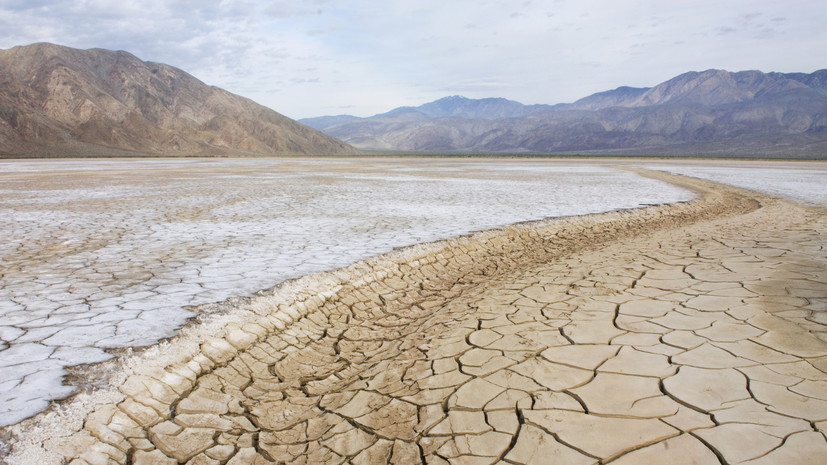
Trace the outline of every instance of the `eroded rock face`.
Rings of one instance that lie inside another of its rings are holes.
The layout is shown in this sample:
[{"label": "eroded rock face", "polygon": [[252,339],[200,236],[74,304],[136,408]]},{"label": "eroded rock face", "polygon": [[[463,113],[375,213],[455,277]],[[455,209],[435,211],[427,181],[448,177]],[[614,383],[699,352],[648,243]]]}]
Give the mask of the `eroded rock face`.
[{"label": "eroded rock face", "polygon": [[81,50],[50,44],[35,44],[0,51],[0,157],[19,156],[79,156],[141,154],[185,155],[256,154],[351,154],[357,151],[346,144],[307,127],[249,100],[203,83],[182,70],[163,64],[142,61],[127,52],[115,52],[101,49]]},{"label": "eroded rock face", "polygon": [[[184,363],[133,375],[122,388],[123,402],[98,407],[72,439],[39,444],[56,459],[77,463],[496,463],[643,463],[655,461],[746,463],[818,463],[827,453],[824,431],[827,424],[827,334],[821,315],[827,303],[827,259],[823,252],[827,222],[824,212],[799,208],[762,196],[759,203],[735,191],[682,205],[600,217],[481,234],[386,267],[332,292],[278,310],[260,302],[256,321],[233,324],[222,337],[203,342],[201,350]],[[767,341],[802,341],[768,345]]]}]

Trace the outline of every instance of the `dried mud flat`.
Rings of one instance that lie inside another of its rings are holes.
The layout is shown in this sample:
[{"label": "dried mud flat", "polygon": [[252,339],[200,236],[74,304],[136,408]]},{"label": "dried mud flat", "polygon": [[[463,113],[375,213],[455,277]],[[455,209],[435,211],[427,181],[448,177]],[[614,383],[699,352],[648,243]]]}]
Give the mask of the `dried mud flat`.
[{"label": "dried mud flat", "polygon": [[686,203],[519,225],[403,250],[320,277],[303,278],[200,326],[128,363],[111,390],[80,395],[61,412],[50,412],[7,429],[8,463],[134,464],[365,463],[568,463],[823,463],[827,450],[827,213],[748,191],[662,174],[651,174],[700,192],[699,198]]}]

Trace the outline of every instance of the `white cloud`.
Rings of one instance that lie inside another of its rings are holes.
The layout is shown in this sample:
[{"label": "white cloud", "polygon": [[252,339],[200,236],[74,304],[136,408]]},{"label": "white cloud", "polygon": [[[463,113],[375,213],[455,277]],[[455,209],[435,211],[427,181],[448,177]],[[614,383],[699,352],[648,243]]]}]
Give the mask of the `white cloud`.
[{"label": "white cloud", "polygon": [[264,13],[275,18],[292,18],[297,16],[318,15],[322,14],[324,5],[329,2],[325,0],[306,1],[300,2],[288,0],[278,0],[271,2],[269,6],[264,9]]},{"label": "white cloud", "polygon": [[827,40],[827,4],[816,0],[732,0],[725,2],[706,0],[630,0],[530,1],[519,3],[490,0],[396,0],[388,3],[371,0],[183,0],[175,1],[95,0],[73,1],[0,0],[0,48],[45,40],[81,48],[125,49],[146,60],[161,61],[186,70],[205,82],[245,95],[293,118],[347,112],[364,116],[400,106],[420,104],[452,93],[472,97],[502,96],[528,103],[558,103],[622,85],[649,86],[686,71],[713,68],[811,72],[824,66],[822,49]]}]

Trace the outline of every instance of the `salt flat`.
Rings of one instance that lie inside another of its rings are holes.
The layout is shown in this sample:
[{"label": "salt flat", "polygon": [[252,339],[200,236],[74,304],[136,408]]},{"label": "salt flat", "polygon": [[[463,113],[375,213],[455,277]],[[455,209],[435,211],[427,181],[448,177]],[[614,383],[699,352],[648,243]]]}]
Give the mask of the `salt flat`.
[{"label": "salt flat", "polygon": [[77,464],[420,463],[604,464],[667,463],[821,464],[826,453],[827,401],[823,389],[827,380],[827,254],[827,216],[824,208],[803,207],[768,195],[649,171],[643,174],[685,186],[699,194],[691,202],[516,225],[406,249],[369,260],[256,297],[215,318],[218,324],[187,327],[185,334],[131,365],[122,381],[91,396],[79,395],[66,412],[53,412],[10,429],[15,446],[9,463]]},{"label": "salt flat", "polygon": [[589,163],[529,160],[351,159],[140,159],[132,160],[49,160],[0,162],[0,286],[0,425],[13,424],[47,407],[51,401],[71,395],[77,387],[61,383],[67,367],[104,361],[115,351],[150,345],[175,334],[176,329],[201,310],[194,307],[254,293],[292,278],[333,269],[407,245],[436,240],[523,221],[688,200],[693,196],[688,191],[629,172]]},{"label": "salt flat", "polygon": [[815,206],[827,206],[827,168],[823,162],[737,161],[703,161],[674,160],[669,162],[649,163],[642,164],[646,168],[700,178],[753,190],[780,197],[801,204]]}]

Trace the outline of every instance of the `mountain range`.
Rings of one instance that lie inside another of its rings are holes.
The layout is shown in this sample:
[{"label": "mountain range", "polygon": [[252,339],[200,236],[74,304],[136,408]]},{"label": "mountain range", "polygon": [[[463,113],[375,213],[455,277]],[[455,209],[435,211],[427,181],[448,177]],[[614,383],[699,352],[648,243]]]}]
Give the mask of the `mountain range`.
[{"label": "mountain range", "polygon": [[159,155],[176,156],[315,154],[357,154],[360,150],[379,151],[461,153],[546,153],[768,156],[791,158],[827,158],[827,69],[807,74],[712,70],[685,73],[651,88],[620,87],[569,103],[550,105],[527,105],[502,98],[471,99],[460,96],[447,97],[415,107],[401,107],[367,118],[346,115],[317,117],[295,121],[250,100],[206,84],[176,67],[143,61],[127,52],[98,49],[81,50],[45,43],[0,50],[0,157],[129,156]]},{"label": "mountain range", "polygon": [[98,49],[80,50],[46,43],[0,50],[0,158],[29,157],[161,155],[265,155],[288,154],[354,154],[359,152],[351,146],[299,123],[250,100],[206,84],[181,70],[167,65],[143,61],[127,52]]},{"label": "mountain range", "polygon": [[364,150],[430,152],[547,153],[572,153],[767,156],[794,158],[825,158],[827,150],[827,69],[810,73],[765,73],[758,71],[731,72],[713,69],[701,72],[688,72],[650,88],[621,87],[592,95],[568,104],[546,105],[527,105],[501,98],[470,99],[460,96],[448,97],[416,107],[402,107],[367,118],[344,115],[303,119],[299,121]]}]

